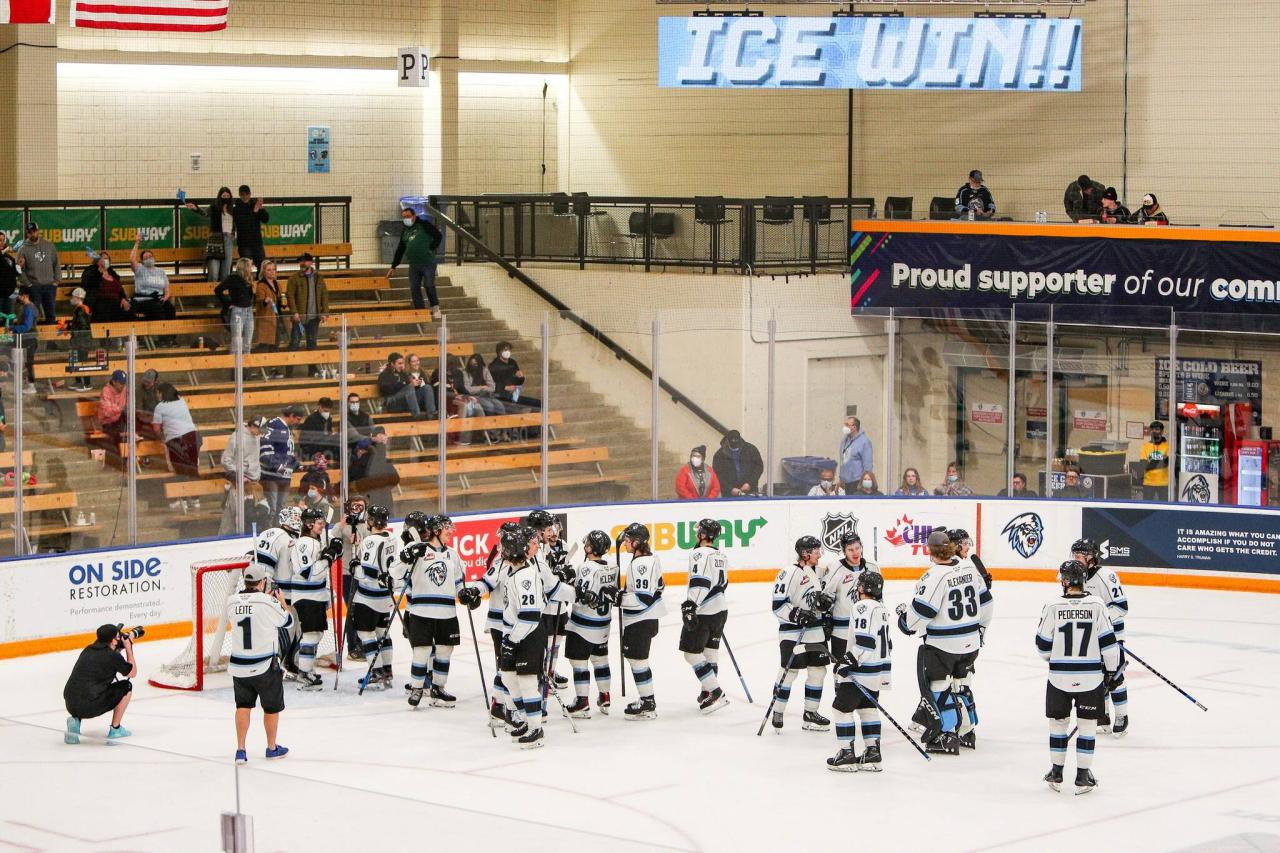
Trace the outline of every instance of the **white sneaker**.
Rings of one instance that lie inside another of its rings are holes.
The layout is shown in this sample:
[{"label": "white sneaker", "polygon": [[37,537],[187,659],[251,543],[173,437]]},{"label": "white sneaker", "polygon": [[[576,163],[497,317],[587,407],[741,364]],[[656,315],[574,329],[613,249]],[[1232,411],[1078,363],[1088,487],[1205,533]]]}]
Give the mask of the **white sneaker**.
[{"label": "white sneaker", "polygon": [[179,499],[177,500],[171,500],[169,503],[169,508],[176,511],[180,510],[184,510],[183,500]]},{"label": "white sneaker", "polygon": [[436,306],[432,306],[431,311],[433,320],[437,320],[441,319],[441,311],[438,305]]},{"label": "white sneaker", "polygon": [[31,383],[28,383],[24,386],[23,393],[27,395],[33,395],[37,393],[37,389],[35,385]]}]

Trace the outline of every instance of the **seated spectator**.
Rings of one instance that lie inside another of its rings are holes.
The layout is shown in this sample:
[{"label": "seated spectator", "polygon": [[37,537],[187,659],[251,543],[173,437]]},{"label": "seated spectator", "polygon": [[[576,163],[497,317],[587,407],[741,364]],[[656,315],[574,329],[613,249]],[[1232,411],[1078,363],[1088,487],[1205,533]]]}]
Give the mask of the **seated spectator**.
[{"label": "seated spectator", "polygon": [[[166,382],[159,385],[160,402],[156,406],[153,415],[154,426],[159,430],[165,443],[171,469],[178,475],[195,478],[199,476],[199,452],[202,442],[187,405],[173,385]],[[199,498],[192,498],[188,503],[193,508],[199,508]],[[171,509],[185,508],[180,500],[170,504]]]},{"label": "seated spectator", "polygon": [[953,461],[948,464],[943,483],[933,490],[933,494],[939,496],[970,496],[974,494],[964,483],[961,471],[957,462]]},{"label": "seated spectator", "polygon": [[496,385],[496,396],[500,400],[514,405],[508,407],[509,412],[542,410],[542,402],[538,399],[523,394],[525,375],[512,355],[512,345],[506,341],[500,341],[497,346],[497,357],[489,363],[489,369]]},{"label": "seated spectator", "polygon": [[260,416],[250,417],[243,426],[237,428],[230,436],[221,458],[221,463],[225,480],[224,510],[219,529],[219,536],[240,532],[236,525],[236,507],[237,483],[242,471],[245,482],[246,507],[244,516],[247,527],[253,520],[252,508],[261,496],[260,437],[267,424],[266,419]]},{"label": "seated spectator", "polygon": [[[496,384],[491,373],[479,353],[474,353],[468,358],[464,372],[465,390],[478,404],[485,416],[500,416],[506,414],[506,407],[496,396]],[[504,430],[489,430],[485,433],[487,440],[491,443],[503,440],[508,432]]]},{"label": "seated spectator", "polygon": [[106,448],[111,454],[119,455],[121,443],[127,431],[128,384],[126,372],[116,369],[110,376],[103,388],[98,403],[96,419],[97,428],[106,435]]},{"label": "seated spectator", "polygon": [[21,348],[23,352],[24,370],[26,381],[23,394],[36,394],[34,371],[35,358],[38,347],[37,311],[32,299],[32,290],[28,285],[18,289],[17,300],[14,307],[14,318],[8,328],[13,337],[13,342],[9,349]]},{"label": "seated spectator", "polygon": [[[91,311],[85,303],[86,293],[83,288],[77,287],[71,293],[70,302],[73,312],[65,327],[70,336],[71,347],[75,350],[78,360],[82,363],[88,362],[90,351],[93,347]],[[73,376],[69,381],[68,387],[72,390],[88,391],[92,389],[91,381],[87,375]]]},{"label": "seated spectator", "polygon": [[846,492],[841,483],[835,479],[835,471],[831,468],[825,468],[820,471],[819,482],[808,491],[808,496],[844,496]]},{"label": "seated spectator", "polygon": [[901,484],[895,493],[898,496],[920,496],[927,495],[928,491],[923,485],[917,469],[913,468],[906,468],[903,474]]},{"label": "seated spectator", "polygon": [[1068,498],[1079,499],[1092,497],[1092,493],[1081,484],[1081,475],[1077,469],[1069,467],[1064,473],[1064,485],[1053,492],[1053,498]]},{"label": "seated spectator", "polygon": [[1131,213],[1124,205],[1118,202],[1118,195],[1115,187],[1108,187],[1102,197],[1102,209],[1097,221],[1107,224],[1123,224],[1131,221]]},{"label": "seated spectator", "polygon": [[139,385],[137,389],[136,416],[140,437],[160,435],[153,425],[155,407],[160,401],[158,372],[154,369],[148,369],[141,375]]},{"label": "seated spectator", "polygon": [[302,422],[303,414],[299,407],[291,405],[284,408],[280,417],[270,420],[263,431],[260,442],[261,481],[270,517],[274,519],[287,504],[292,476],[299,465],[292,430]]},{"label": "seated spectator", "polygon": [[[445,382],[445,399],[450,418],[469,418],[475,416],[479,409],[478,400],[466,393],[466,379],[459,356],[449,355],[447,359],[447,374]],[[448,432],[450,442],[469,446],[473,441],[472,430],[459,433]],[[430,382],[438,395],[441,381],[438,368],[431,373]]]},{"label": "seated spectator", "polygon": [[1133,213],[1130,221],[1136,224],[1149,226],[1168,225],[1169,221],[1168,217],[1161,209],[1157,199],[1153,194],[1149,193],[1143,196],[1141,207]]},{"label": "seated spectator", "polygon": [[955,202],[957,218],[967,218],[972,213],[976,219],[990,219],[995,215],[996,208],[992,194],[984,185],[984,180],[982,172],[975,169],[970,172],[968,181],[957,191]]},{"label": "seated spectator", "polygon": [[412,378],[406,368],[406,363],[403,355],[397,352],[392,352],[378,378],[378,388],[387,412],[401,412],[411,414],[414,418],[430,420],[436,418],[436,406],[429,383],[420,375]]},{"label": "seated spectator", "polygon": [[318,402],[316,411],[312,412],[302,423],[299,432],[299,447],[303,458],[312,458],[317,454],[328,455],[331,461],[337,460],[339,456],[338,447],[339,443],[337,434],[338,428],[337,419],[333,417],[333,401],[327,397],[321,397]]},{"label": "seated spectator", "polygon": [[743,439],[739,431],[731,429],[723,438],[713,460],[713,467],[720,482],[722,490],[727,490],[728,495],[736,497],[756,496],[758,492],[758,482],[764,471],[763,461],[758,448]]},{"label": "seated spectator", "polygon": [[254,306],[253,261],[246,257],[242,257],[234,262],[234,271],[220,282],[214,290],[214,295],[222,306],[223,312],[223,320],[227,324],[229,333],[234,333],[237,323],[239,324],[239,336],[243,354],[249,354],[252,349],[254,335]]},{"label": "seated spectator", "polygon": [[130,255],[130,264],[134,274],[134,289],[132,308],[138,318],[146,321],[169,320],[175,319],[176,313],[171,300],[171,293],[167,273],[157,266],[154,252],[148,248],[140,251],[141,243],[141,235],[136,239]]},{"label": "seated spectator", "polygon": [[387,457],[388,436],[384,427],[374,427],[371,438],[362,439],[356,443],[351,460],[352,469],[348,472],[350,489],[367,496],[369,505],[379,505],[389,507],[393,505],[393,490],[400,481],[399,473]]},{"label": "seated spectator", "polygon": [[1001,489],[997,496],[1024,498],[1039,497],[1036,492],[1027,488],[1027,480],[1025,474],[1016,471],[1011,478],[1011,488]]},{"label": "seated spectator", "polygon": [[714,470],[705,464],[706,448],[704,444],[691,449],[689,461],[678,472],[675,483],[676,495],[681,499],[717,498],[721,495],[719,482]]},{"label": "seated spectator", "polygon": [[348,409],[347,421],[348,427],[348,433],[346,441],[348,453],[354,445],[361,437],[370,437],[373,425],[371,415],[362,409],[361,396],[357,393],[353,392],[348,395],[347,401]]},{"label": "seated spectator", "polygon": [[856,496],[874,496],[883,494],[879,489],[875,474],[871,471],[864,471],[861,479],[854,489],[849,494]]},{"label": "seated spectator", "polygon": [[1106,188],[1102,183],[1092,180],[1087,174],[1081,174],[1075,181],[1068,185],[1064,194],[1064,205],[1067,217],[1073,222],[1097,220],[1102,212],[1101,200]]},{"label": "seated spectator", "polygon": [[99,255],[94,264],[85,269],[81,278],[81,287],[85,290],[92,314],[96,323],[119,323],[133,319],[132,305],[124,291],[122,279],[112,266],[109,253],[104,252]]},{"label": "seated spectator", "polygon": [[313,489],[319,492],[319,497],[331,498],[335,492],[334,484],[328,471],[329,463],[327,455],[322,452],[317,452],[311,458],[311,465],[303,474],[300,480],[296,496],[299,501],[303,501],[308,495],[309,491]]}]

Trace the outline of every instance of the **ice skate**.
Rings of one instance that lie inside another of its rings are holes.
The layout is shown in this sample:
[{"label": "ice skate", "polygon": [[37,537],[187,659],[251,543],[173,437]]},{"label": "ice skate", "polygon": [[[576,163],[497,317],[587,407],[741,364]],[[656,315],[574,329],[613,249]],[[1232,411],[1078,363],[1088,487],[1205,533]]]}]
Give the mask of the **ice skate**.
[{"label": "ice skate", "polygon": [[817,731],[822,732],[829,731],[831,723],[829,719],[814,711],[810,711],[806,710],[803,715],[802,722],[802,729],[810,731]]}]

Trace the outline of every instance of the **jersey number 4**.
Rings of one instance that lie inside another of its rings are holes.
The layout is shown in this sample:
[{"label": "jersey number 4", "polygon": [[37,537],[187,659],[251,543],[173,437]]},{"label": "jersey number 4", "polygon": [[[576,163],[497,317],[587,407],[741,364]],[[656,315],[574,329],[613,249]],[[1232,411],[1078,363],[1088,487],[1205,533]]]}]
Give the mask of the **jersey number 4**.
[{"label": "jersey number 4", "polygon": [[[1059,627],[1058,631],[1064,635],[1065,652],[1066,656],[1086,657],[1093,628],[1092,623],[1086,622],[1066,622]],[[1077,627],[1081,633],[1078,651],[1073,653],[1073,634]]]},{"label": "jersey number 4", "polygon": [[975,587],[968,587],[952,589],[948,594],[949,606],[947,616],[954,622],[966,616],[972,618],[978,614],[979,608]]}]

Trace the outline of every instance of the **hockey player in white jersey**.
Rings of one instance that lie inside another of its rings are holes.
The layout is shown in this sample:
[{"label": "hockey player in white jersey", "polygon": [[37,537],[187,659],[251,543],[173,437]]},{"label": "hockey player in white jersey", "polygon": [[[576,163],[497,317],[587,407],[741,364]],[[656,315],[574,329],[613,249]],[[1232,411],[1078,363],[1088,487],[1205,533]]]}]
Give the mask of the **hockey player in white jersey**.
[{"label": "hockey player in white jersey", "polygon": [[822,694],[826,668],[830,661],[822,626],[822,615],[830,610],[834,603],[833,598],[822,591],[816,568],[821,557],[822,544],[815,536],[802,536],[795,542],[796,562],[780,571],[773,586],[772,609],[779,622],[779,642],[781,670],[775,685],[776,702],[771,721],[776,732],[781,734],[786,706],[794,679],[800,670],[806,670],[805,698],[802,729],[814,731],[828,731],[831,722],[818,712]]},{"label": "hockey player in white jersey", "polygon": [[822,582],[822,591],[834,599],[828,618],[824,619],[824,627],[830,647],[830,657],[837,666],[847,650],[845,643],[851,612],[858,599],[857,578],[864,571],[878,571],[878,566],[865,560],[862,541],[856,532],[847,532],[840,538],[841,557],[820,567],[820,578]]},{"label": "hockey player in white jersey", "polygon": [[966,530],[959,528],[950,528],[947,532],[956,550],[956,554],[960,559],[970,561],[982,577],[989,590],[992,586],[993,578],[980,557],[973,550],[973,544],[970,534]]},{"label": "hockey player in white jersey", "polygon": [[1101,552],[1096,543],[1088,539],[1081,539],[1072,544],[1072,559],[1082,562],[1088,571],[1084,590],[1100,599],[1106,607],[1119,648],[1120,662],[1118,669],[1114,672],[1109,685],[1107,699],[1114,709],[1114,722],[1107,708],[1099,719],[1099,731],[1121,737],[1127,733],[1129,722],[1127,706],[1127,688],[1124,681],[1124,671],[1127,665],[1123,644],[1126,618],[1129,610],[1129,604],[1118,575],[1114,570],[1101,565]]},{"label": "hockey player in white jersey", "polygon": [[511,701],[524,712],[524,720],[516,723],[511,730],[512,739],[524,750],[543,746],[541,675],[543,671],[546,651],[545,636],[541,618],[545,604],[542,587],[541,573],[534,559],[540,545],[530,529],[522,527],[514,531],[505,531],[501,534],[500,545],[506,574],[502,581],[504,588],[504,635],[500,645],[499,666],[505,683],[511,691]]},{"label": "hockey player in white jersey", "polygon": [[[891,647],[889,610],[882,604],[884,580],[877,570],[864,570],[858,576],[855,593],[858,599],[851,612],[850,621],[844,632],[847,650],[836,664],[837,680],[833,705],[836,737],[841,746],[835,755],[827,760],[828,768],[834,771],[881,771],[880,749],[881,723],[878,709],[873,699],[878,701],[880,692],[891,687]],[[861,756],[856,755],[854,746],[859,723],[864,747]]]},{"label": "hockey player in white jersey", "polygon": [[478,585],[489,593],[489,601],[485,626],[491,637],[495,659],[495,672],[492,684],[495,691],[491,700],[489,725],[493,728],[500,728],[507,724],[513,705],[510,694],[502,678],[498,658],[504,633],[503,614],[505,604],[503,582],[508,569],[501,555],[500,539],[503,533],[516,532],[521,526],[516,522],[503,522],[497,534],[498,541],[491,548],[487,560],[485,572],[478,581]]},{"label": "hockey player in white jersey", "polygon": [[899,629],[910,635],[923,632],[924,636],[917,655],[917,673],[922,695],[914,720],[923,726],[926,749],[932,753],[958,754],[961,734],[967,734],[976,721],[967,708],[963,712],[954,685],[967,677],[972,669],[982,643],[982,637],[992,617],[992,598],[981,577],[972,564],[957,558],[946,529],[934,529],[927,539],[931,567],[918,582],[911,605],[901,604],[896,608]]},{"label": "hockey player in white jersey", "polygon": [[393,575],[398,575],[397,544],[388,529],[389,511],[386,507],[375,505],[362,510],[361,524],[368,531],[355,550],[355,564],[352,574],[354,589],[351,599],[351,623],[357,635],[364,660],[371,660],[376,654],[378,666],[369,673],[365,689],[386,689],[392,686],[393,651],[389,632],[394,604]]},{"label": "hockey player in white jersey", "polygon": [[455,604],[459,602],[472,609],[479,607],[481,596],[479,590],[466,584],[461,560],[451,546],[454,529],[453,521],[445,515],[432,515],[413,531],[423,540],[409,545],[400,553],[408,589],[408,603],[405,623],[412,649],[411,679],[408,702],[411,707],[419,706],[425,689],[430,690],[430,705],[437,707],[453,708],[457,698],[446,691],[452,651],[460,642],[460,625]]},{"label": "hockey player in white jersey", "polygon": [[715,546],[723,527],[718,520],[704,518],[696,524],[696,545],[689,557],[687,596],[681,606],[683,626],[678,646],[702,687],[696,701],[702,714],[709,714],[729,703],[718,681],[718,653],[728,615],[726,597],[728,582],[728,560],[726,555]]},{"label": "hockey player in white jersey", "polygon": [[1044,606],[1036,638],[1037,652],[1050,663],[1046,695],[1046,715],[1049,719],[1051,768],[1044,778],[1054,791],[1061,789],[1069,737],[1068,729],[1073,705],[1078,728],[1076,748],[1077,770],[1075,785],[1077,794],[1089,793],[1098,783],[1091,771],[1098,719],[1102,715],[1107,682],[1120,666],[1120,649],[1103,601],[1085,591],[1087,569],[1083,563],[1073,560],[1062,563],[1058,572],[1063,591],[1062,597]]},{"label": "hockey player in white jersey", "polygon": [[[314,671],[318,647],[328,627],[328,612],[332,599],[330,584],[330,570],[333,563],[341,558],[343,547],[341,540],[329,538],[324,514],[317,509],[302,510],[302,533],[295,545],[293,571],[289,586],[291,594],[290,601],[298,616],[301,634],[296,660],[300,690],[321,690],[322,678]],[[334,655],[341,654],[342,650],[337,648]]]},{"label": "hockey player in white jersey", "polygon": [[264,726],[267,742],[266,759],[283,758],[289,750],[277,742],[279,715],[284,710],[283,682],[280,658],[286,647],[279,634],[292,626],[293,619],[286,607],[283,594],[278,588],[269,594],[264,591],[268,576],[265,566],[254,563],[248,566],[243,573],[244,589],[227,600],[226,623],[231,626],[231,651],[228,666],[233,682],[237,744],[235,763],[247,763],[246,742],[252,709],[260,703],[264,714]]},{"label": "hockey player in white jersey", "polygon": [[359,548],[368,534],[367,515],[368,502],[362,495],[351,495],[347,500],[343,520],[332,533],[344,542],[342,589],[343,601],[347,608],[343,631],[348,659],[352,661],[364,661],[365,657],[354,624],[351,607],[356,585],[355,575],[359,562]]},{"label": "hockey player in white jersey", "polygon": [[[546,605],[542,619],[549,654],[556,643],[563,642],[573,597],[574,571],[567,566],[567,555],[558,538],[558,527],[555,517],[545,510],[538,509],[529,513],[524,522],[525,526],[532,530],[540,548],[536,558],[543,582]],[[567,687],[569,682],[566,677],[554,674],[555,687]]]},{"label": "hockey player in white jersey", "polygon": [[667,614],[663,596],[665,586],[660,560],[651,551],[649,530],[641,523],[633,523],[624,528],[621,539],[631,558],[624,564],[619,566],[622,588],[620,604],[622,612],[622,652],[630,667],[640,698],[623,709],[626,720],[649,720],[657,717],[652,673],[649,662],[652,643],[659,630],[659,620]]},{"label": "hockey player in white jersey", "polygon": [[[975,730],[978,720],[978,714],[972,689],[972,685],[976,670],[976,662],[970,665],[967,675],[952,680],[952,688],[957,700],[957,709],[960,715],[960,722],[957,730],[961,747],[976,749],[976,734]],[[989,593],[991,587],[992,577],[981,560],[972,550],[972,542],[969,532],[960,528],[951,528],[946,531],[955,550],[955,555],[961,562],[971,564],[981,577]]]},{"label": "hockey player in white jersey", "polygon": [[271,582],[284,593],[286,603],[291,599],[290,583],[295,545],[301,531],[302,521],[302,513],[298,507],[287,507],[278,513],[278,526],[261,532],[255,541],[253,553],[253,563],[263,568]]},{"label": "hockey player in white jersey", "polygon": [[598,692],[597,707],[606,715],[611,705],[611,673],[608,654],[608,638],[618,586],[618,570],[608,559],[610,541],[605,531],[593,530],[582,539],[585,559],[577,571],[575,586],[575,600],[569,616],[566,643],[566,656],[572,668],[576,699],[566,710],[572,718],[590,718],[589,692],[593,672]]}]

